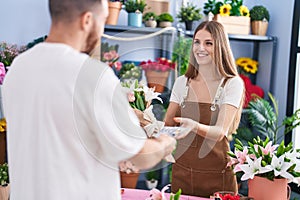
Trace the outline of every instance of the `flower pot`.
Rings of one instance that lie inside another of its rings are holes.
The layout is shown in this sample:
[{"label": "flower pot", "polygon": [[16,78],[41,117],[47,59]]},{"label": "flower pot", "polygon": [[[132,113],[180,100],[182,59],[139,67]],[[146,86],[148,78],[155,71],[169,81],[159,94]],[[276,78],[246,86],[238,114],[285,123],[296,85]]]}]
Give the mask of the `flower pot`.
[{"label": "flower pot", "polygon": [[122,3],[120,2],[110,2],[109,0],[108,4],[109,8],[109,14],[106,21],[106,24],[111,25],[116,25],[118,21],[119,14],[122,6]]},{"label": "flower pot", "polygon": [[268,22],[266,21],[253,21],[252,20],[251,25],[252,34],[257,35],[265,36],[268,28]]},{"label": "flower pot", "polygon": [[250,17],[244,16],[221,16],[220,14],[216,14],[213,19],[221,23],[224,27],[225,31],[229,34],[249,34],[250,30]]},{"label": "flower pot", "polygon": [[8,200],[9,198],[10,189],[10,185],[6,185],[8,186],[0,186],[0,200]]},{"label": "flower pot", "polygon": [[127,174],[126,172],[120,172],[121,183],[121,187],[124,188],[131,188],[135,189],[136,187],[139,175],[139,173],[131,173]]},{"label": "flower pot", "polygon": [[0,132],[0,164],[2,164],[6,162],[7,161],[6,156],[6,151],[7,153],[6,146],[7,146],[6,143],[6,131],[4,132]]},{"label": "flower pot", "polygon": [[274,179],[274,181],[271,181],[266,178],[257,176],[256,175],[253,179],[249,179],[248,182],[248,190],[249,188],[248,197],[252,197],[256,200],[282,200],[289,199],[290,195],[290,189],[287,183],[287,179]]},{"label": "flower pot", "polygon": [[166,82],[168,78],[169,74],[169,71],[164,71],[166,72],[151,70],[146,70],[146,76],[149,89],[155,87],[155,92],[156,92],[162,93],[164,90],[165,85],[166,87]]},{"label": "flower pot", "polygon": [[155,28],[157,26],[157,22],[154,20],[147,20],[149,21],[145,21],[145,25],[146,27],[150,27]]},{"label": "flower pot", "polygon": [[172,26],[172,22],[165,21],[161,21],[160,23],[159,21],[159,27],[163,28],[167,27],[171,27]]},{"label": "flower pot", "polygon": [[151,180],[146,180],[146,185],[148,189],[152,189],[157,187],[158,183],[158,180],[153,179]]},{"label": "flower pot", "polygon": [[193,26],[193,21],[185,21],[185,24],[186,30],[192,30]]},{"label": "flower pot", "polygon": [[141,27],[142,27],[142,13],[128,13],[128,26]]}]

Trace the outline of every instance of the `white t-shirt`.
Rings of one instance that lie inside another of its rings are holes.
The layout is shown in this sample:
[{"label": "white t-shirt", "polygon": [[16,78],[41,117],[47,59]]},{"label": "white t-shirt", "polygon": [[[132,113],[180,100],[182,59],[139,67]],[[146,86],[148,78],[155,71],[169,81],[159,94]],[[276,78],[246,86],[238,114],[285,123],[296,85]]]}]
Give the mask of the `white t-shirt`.
[{"label": "white t-shirt", "polygon": [[[221,90],[220,100],[216,102],[219,106],[223,104],[227,104],[231,105],[235,107],[239,107],[243,92],[243,87],[244,83],[240,77],[236,76],[227,80],[223,90]],[[187,77],[183,75],[176,79],[173,87],[170,99],[170,102],[174,102],[179,104],[183,102],[184,98],[186,95],[186,87]]]},{"label": "white t-shirt", "polygon": [[8,152],[8,157],[11,187],[11,200],[59,200],[76,199],[84,200],[107,199],[120,200],[120,186],[118,162],[127,159],[140,151],[146,141],[146,136],[143,130],[139,125],[139,121],[129,105],[126,96],[121,90],[119,81],[110,68],[103,63],[96,61],[64,44],[40,43],[19,56],[14,61],[5,79],[3,86],[4,113],[7,120]]}]

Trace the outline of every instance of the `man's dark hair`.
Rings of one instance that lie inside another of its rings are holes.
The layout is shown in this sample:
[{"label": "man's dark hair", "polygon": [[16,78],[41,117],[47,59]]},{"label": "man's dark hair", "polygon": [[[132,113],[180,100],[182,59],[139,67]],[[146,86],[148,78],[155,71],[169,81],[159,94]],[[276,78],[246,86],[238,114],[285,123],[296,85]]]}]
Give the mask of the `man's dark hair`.
[{"label": "man's dark hair", "polygon": [[90,11],[92,11],[95,5],[97,4],[101,4],[103,0],[49,0],[49,9],[52,21],[61,21],[70,22],[85,12]]}]

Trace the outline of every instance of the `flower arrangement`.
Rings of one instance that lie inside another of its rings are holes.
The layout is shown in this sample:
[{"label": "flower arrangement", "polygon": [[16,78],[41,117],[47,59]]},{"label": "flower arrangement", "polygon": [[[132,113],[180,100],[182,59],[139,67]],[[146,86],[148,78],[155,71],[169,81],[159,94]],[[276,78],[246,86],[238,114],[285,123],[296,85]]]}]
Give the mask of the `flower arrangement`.
[{"label": "flower arrangement", "polygon": [[156,61],[152,61],[150,60],[146,61],[142,61],[140,64],[140,65],[144,71],[149,70],[161,71],[163,72],[168,71],[175,68],[176,63],[171,61],[171,60],[164,58],[157,58]]},{"label": "flower arrangement", "polygon": [[239,194],[235,195],[234,194],[233,192],[215,192],[213,198],[215,200],[240,200],[240,196]]},{"label": "flower arrangement", "polygon": [[130,104],[132,108],[137,109],[141,111],[143,111],[147,108],[149,108],[153,99],[156,99],[163,103],[161,98],[159,97],[160,93],[156,92],[154,92],[154,88],[149,88],[141,83],[138,82],[138,80],[133,80],[135,81],[130,81],[122,83],[122,85],[126,93]]},{"label": "flower arrangement", "polygon": [[215,15],[219,14],[222,16],[250,16],[249,11],[249,9],[244,5],[243,4],[243,0],[225,0],[221,1],[211,0],[207,0],[209,1],[204,4],[204,11],[203,11],[205,15],[208,15],[210,12]]},{"label": "flower arrangement", "polygon": [[101,61],[107,63],[109,66],[118,71],[120,70],[122,66],[120,61],[118,61],[119,57],[118,52],[119,45],[118,44],[114,45],[109,45],[109,43],[105,42],[106,43],[101,43]]},{"label": "flower arrangement", "polygon": [[5,42],[1,42],[0,45],[0,62],[4,64],[5,68],[6,67],[10,66],[14,58],[18,55],[26,50],[26,46],[21,46],[19,47],[15,44],[9,44]]},{"label": "flower arrangement", "polygon": [[128,174],[133,173],[138,173],[139,171],[139,169],[134,166],[135,165],[131,163],[133,162],[127,161],[123,161],[119,163],[119,170],[122,172],[124,172]]},{"label": "flower arrangement", "polygon": [[0,164],[0,185],[3,186],[7,186],[9,183],[9,179],[8,168],[8,164],[6,163],[2,164]]},{"label": "flower arrangement", "polygon": [[258,65],[259,63],[257,61],[247,57],[241,57],[237,59],[236,60],[236,64],[238,68],[238,73],[239,71],[240,76],[244,82],[246,91],[245,94],[244,108],[246,108],[251,100],[257,96],[264,98],[264,92],[262,88],[258,86],[253,84],[251,80],[251,76],[255,75],[257,73],[258,69]]},{"label": "flower arrangement", "polygon": [[242,69],[238,71],[241,73],[245,73],[256,74],[258,70],[258,65],[259,63],[257,61],[247,57],[241,57],[237,59],[236,60],[236,64],[239,68],[237,69]]},{"label": "flower arrangement", "polygon": [[273,145],[273,141],[270,141],[269,137],[262,141],[258,135],[256,139],[255,137],[252,142],[248,142],[248,146],[244,146],[240,140],[236,139],[235,148],[235,152],[228,152],[228,155],[232,158],[228,166],[234,166],[234,172],[243,174],[240,180],[245,180],[252,179],[256,176],[264,177],[270,180],[274,180],[276,178],[285,178],[291,181],[299,181],[295,178],[300,177],[300,150],[293,149],[293,144],[289,143],[286,147],[283,140],[279,145],[277,144]]},{"label": "flower arrangement", "polygon": [[[159,190],[155,188],[151,190],[150,189],[150,194],[149,196],[151,197],[144,199],[147,200],[167,200],[167,197],[165,195],[166,189],[167,191],[170,186],[170,184],[169,184],[164,187],[163,187],[161,191],[159,191]],[[169,199],[170,200],[179,200],[180,198],[181,192],[182,192],[180,188],[176,193],[176,194],[171,193]]]},{"label": "flower arrangement", "polygon": [[119,72],[118,76],[123,82],[123,80],[132,79],[140,79],[142,75],[142,71],[140,67],[138,66],[133,62],[129,63],[126,63],[122,64],[121,68]]}]

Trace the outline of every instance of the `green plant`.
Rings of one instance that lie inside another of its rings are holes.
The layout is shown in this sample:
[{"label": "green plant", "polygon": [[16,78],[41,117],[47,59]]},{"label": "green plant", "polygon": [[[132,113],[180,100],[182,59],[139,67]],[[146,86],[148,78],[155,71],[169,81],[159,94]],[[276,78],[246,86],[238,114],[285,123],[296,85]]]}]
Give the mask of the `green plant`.
[{"label": "green plant", "polygon": [[[271,93],[269,93],[269,97],[273,105],[273,106],[265,99],[258,97],[249,102],[248,108],[244,109],[244,113],[247,114],[247,118],[253,130],[248,131],[256,131],[260,134],[271,139],[275,144],[277,140],[277,134],[281,128],[285,127],[284,134],[291,132],[295,128],[300,125],[300,109],[297,109],[292,115],[288,117],[286,116],[279,125],[278,118],[278,104],[277,102]],[[237,131],[238,133],[242,128],[244,132],[249,127],[240,127]]]},{"label": "green plant", "polygon": [[258,6],[254,6],[250,11],[250,15],[251,21],[261,21],[265,20],[268,21],[270,20],[270,16],[268,11],[267,8],[261,5],[256,5]]},{"label": "green plant", "polygon": [[154,12],[148,12],[144,14],[143,17],[143,21],[147,21],[151,20],[155,21],[159,18],[158,17]]},{"label": "green plant", "polygon": [[147,5],[145,0],[129,0],[124,3],[126,12],[131,13],[138,12],[143,13],[145,8]]},{"label": "green plant", "polygon": [[1,165],[0,163],[0,185],[3,186],[7,186],[9,183],[9,179],[8,168],[8,164],[6,163],[5,163]]},{"label": "green plant", "polygon": [[191,3],[187,3],[187,5],[186,7],[184,6],[181,7],[179,12],[176,17],[180,19],[180,22],[191,21],[195,21],[199,20],[203,17],[201,13],[201,8],[197,8],[196,6]]},{"label": "green plant", "polygon": [[172,15],[168,13],[163,13],[158,16],[158,21],[161,22],[163,21],[172,22],[174,21],[174,19]]},{"label": "green plant", "polygon": [[221,0],[223,1],[215,0],[207,0],[209,1],[204,4],[204,9],[203,11],[205,15],[208,15],[210,12],[215,15],[218,14],[222,15],[223,16],[249,16],[249,11],[247,7],[243,5],[243,0]]},{"label": "green plant", "polygon": [[148,171],[145,175],[146,179],[150,181],[154,180],[158,180],[159,176],[158,172],[154,170],[150,171]]},{"label": "green plant", "polygon": [[179,36],[177,40],[175,42],[173,48],[172,58],[172,62],[176,62],[179,69],[179,74],[181,75],[185,74],[186,70],[187,70],[190,56],[190,51],[192,44],[192,38],[186,38],[182,36]]},{"label": "green plant", "polygon": [[121,70],[120,68],[119,77],[121,80],[128,79],[140,79],[142,74],[141,68],[137,66],[133,63],[126,63],[124,65],[123,63]]}]

